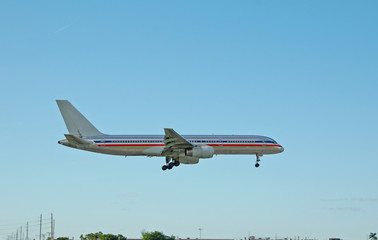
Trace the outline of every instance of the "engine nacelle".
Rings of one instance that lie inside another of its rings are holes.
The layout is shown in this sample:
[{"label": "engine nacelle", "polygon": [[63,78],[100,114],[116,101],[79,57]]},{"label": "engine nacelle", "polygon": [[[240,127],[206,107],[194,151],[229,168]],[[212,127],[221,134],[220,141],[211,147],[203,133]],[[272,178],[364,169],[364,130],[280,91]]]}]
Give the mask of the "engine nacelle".
[{"label": "engine nacelle", "polygon": [[197,146],[191,149],[186,149],[185,154],[187,156],[199,158],[212,158],[214,154],[214,148],[210,146],[204,145],[200,145],[202,146]]},{"label": "engine nacelle", "polygon": [[199,158],[192,157],[188,157],[187,156],[183,157],[180,157],[177,159],[180,163],[185,164],[197,164],[199,162]]}]

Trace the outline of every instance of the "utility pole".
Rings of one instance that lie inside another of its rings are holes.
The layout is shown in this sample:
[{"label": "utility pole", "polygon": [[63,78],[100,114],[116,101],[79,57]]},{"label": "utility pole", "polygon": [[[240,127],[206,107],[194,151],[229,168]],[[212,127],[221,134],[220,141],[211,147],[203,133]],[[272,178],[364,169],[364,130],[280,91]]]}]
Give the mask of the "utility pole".
[{"label": "utility pole", "polygon": [[49,240],[54,240],[54,224],[53,215],[51,212],[51,239]]},{"label": "utility pole", "polygon": [[40,216],[40,229],[39,240],[41,240],[42,234],[42,213]]},{"label": "utility pole", "polygon": [[28,240],[28,223],[27,221],[26,230],[26,240]]}]

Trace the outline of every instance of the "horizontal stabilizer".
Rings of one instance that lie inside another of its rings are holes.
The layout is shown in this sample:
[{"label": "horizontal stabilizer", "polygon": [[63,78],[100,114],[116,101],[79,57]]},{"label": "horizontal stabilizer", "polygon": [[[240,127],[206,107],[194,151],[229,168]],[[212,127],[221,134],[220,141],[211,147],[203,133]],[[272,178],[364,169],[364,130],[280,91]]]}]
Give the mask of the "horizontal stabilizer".
[{"label": "horizontal stabilizer", "polygon": [[66,139],[70,142],[69,143],[73,144],[74,145],[88,145],[91,143],[80,138],[70,134],[65,134]]}]

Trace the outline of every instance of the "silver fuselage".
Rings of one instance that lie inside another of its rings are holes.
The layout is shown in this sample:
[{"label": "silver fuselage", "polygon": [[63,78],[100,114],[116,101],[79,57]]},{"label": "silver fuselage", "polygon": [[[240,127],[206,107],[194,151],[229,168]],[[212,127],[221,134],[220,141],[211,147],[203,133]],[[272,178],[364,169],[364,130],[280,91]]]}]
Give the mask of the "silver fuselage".
[{"label": "silver fuselage", "polygon": [[[97,137],[87,137],[82,139],[90,143],[85,145],[73,144],[66,139],[59,141],[60,144],[71,147],[94,152],[106,154],[130,156],[163,156],[162,152],[164,148],[164,135],[102,135]],[[214,154],[255,154],[257,155],[274,154],[283,152],[284,148],[271,138],[253,135],[183,135],[184,138],[195,146],[206,145],[210,146],[214,148]]]}]

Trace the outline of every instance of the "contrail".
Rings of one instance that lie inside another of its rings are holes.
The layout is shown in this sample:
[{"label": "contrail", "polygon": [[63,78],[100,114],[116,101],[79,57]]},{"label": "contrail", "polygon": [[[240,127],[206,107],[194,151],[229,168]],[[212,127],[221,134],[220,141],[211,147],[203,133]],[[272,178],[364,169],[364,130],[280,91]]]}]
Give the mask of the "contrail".
[{"label": "contrail", "polygon": [[71,23],[69,24],[64,26],[58,29],[54,32],[56,34],[65,30],[73,25],[73,23]]}]

